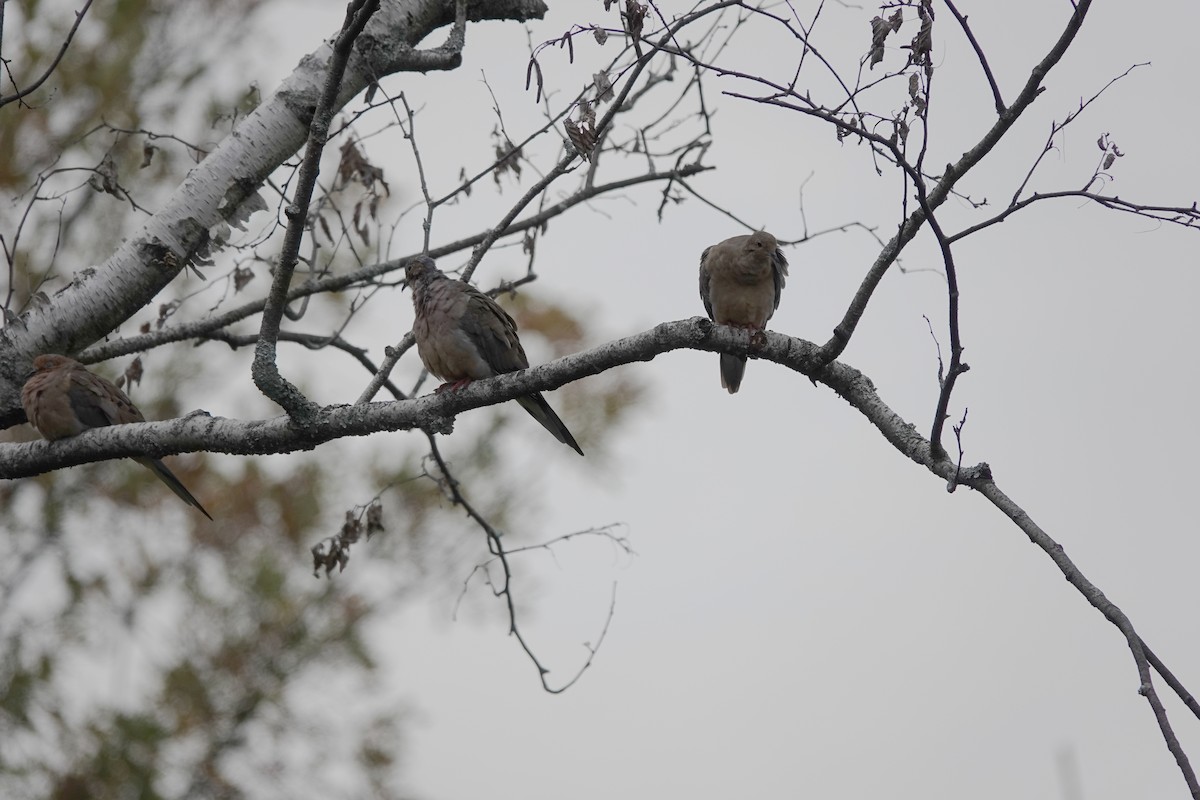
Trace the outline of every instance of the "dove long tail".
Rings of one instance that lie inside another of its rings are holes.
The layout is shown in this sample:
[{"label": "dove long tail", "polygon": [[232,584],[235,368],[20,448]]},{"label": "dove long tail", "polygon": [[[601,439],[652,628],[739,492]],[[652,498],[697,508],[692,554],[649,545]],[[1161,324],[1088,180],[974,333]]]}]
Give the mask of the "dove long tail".
[{"label": "dove long tail", "polygon": [[149,469],[179,497],[186,503],[196,508],[208,518],[213,519],[200,503],[165,465],[161,460],[148,458],[134,459]]},{"label": "dove long tail", "polygon": [[747,362],[747,358],[726,354],[720,354],[720,367],[722,387],[727,389],[730,394],[736,393],[740,388]]},{"label": "dove long tail", "polygon": [[540,393],[529,395],[516,398],[522,407],[536,420],[561,442],[571,447],[583,457],[584,454],[571,433],[563,422]]}]

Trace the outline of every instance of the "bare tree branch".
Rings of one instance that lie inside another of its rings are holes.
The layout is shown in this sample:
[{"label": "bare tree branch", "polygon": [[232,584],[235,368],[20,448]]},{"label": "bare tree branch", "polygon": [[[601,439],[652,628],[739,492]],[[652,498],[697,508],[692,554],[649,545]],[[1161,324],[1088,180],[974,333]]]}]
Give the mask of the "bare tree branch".
[{"label": "bare tree branch", "polygon": [[1055,122],[1051,124],[1051,131],[1041,152],[1030,168],[1024,179],[1015,191],[1009,204],[1011,206],[1017,203],[1037,168],[1048,153],[1054,149],[1054,138],[1072,122],[1110,87],[1120,80],[1127,76],[1137,68],[1148,65],[1148,61],[1130,66],[1124,73],[1113,78],[1103,87],[1088,99],[1080,102],[1079,108],[1068,114],[1061,123]]},{"label": "bare tree branch", "polygon": [[[101,343],[87,349],[78,357],[85,363],[94,363],[156,347],[172,342],[185,341],[204,336],[262,312],[266,300],[256,300],[219,315],[152,332]],[[645,183],[686,178],[715,168],[693,164],[675,171],[641,175],[583,189],[533,215],[511,224],[502,236],[511,235],[539,227],[571,208],[600,196]],[[411,254],[339,275],[333,275],[290,288],[286,296],[288,301],[320,293],[336,292],[368,283],[384,275],[402,270],[404,263],[416,254]],[[429,255],[436,259],[473,247],[484,241],[490,230],[430,249]],[[0,414],[0,428],[9,419]]]},{"label": "bare tree branch", "polygon": [[[1041,83],[1066,52],[1081,27],[1091,5],[1091,0],[1080,0],[1058,39],[1043,59],[1034,67],[1021,92],[981,139],[956,162],[947,166],[937,185],[929,192],[927,206],[934,211],[947,199],[956,182],[986,156],[1042,91]],[[822,359],[837,358],[849,342],[877,286],[905,245],[913,239],[925,221],[925,209],[917,208],[879,254],[850,303],[841,322],[834,329],[833,336],[823,347]]]},{"label": "bare tree branch", "polygon": [[951,0],[942,0],[959,23],[975,52],[992,91],[997,114],[1002,115],[1006,109],[997,83],[982,49],[968,24],[967,17],[959,12]]},{"label": "bare tree branch", "polygon": [[578,670],[562,686],[552,686],[547,679],[550,670],[540,661],[520,628],[512,587],[513,574],[508,552],[504,545],[501,534],[466,498],[457,479],[451,474],[432,434],[427,434],[431,455],[443,477],[440,482],[446,489],[454,503],[462,507],[473,521],[484,531],[490,552],[501,567],[502,579],[498,585],[488,579],[494,595],[504,600],[509,620],[509,630],[538,672],[543,689],[550,694],[560,694],[575,684],[592,664],[593,660],[606,635],[615,611],[616,588],[614,584],[608,615],[595,645],[587,645],[589,656]]},{"label": "bare tree branch", "polygon": [[297,262],[301,241],[308,226],[309,206],[320,168],[320,160],[326,144],[336,102],[355,41],[379,7],[379,0],[352,0],[347,8],[342,30],[335,41],[322,93],[312,119],[308,141],[293,199],[286,212],[289,219],[281,253],[275,268],[272,285],[264,308],[251,372],[254,382],[265,395],[276,402],[301,424],[315,413],[315,405],[305,397],[298,388],[279,373],[276,361],[276,346],[288,290]]},{"label": "bare tree branch", "polygon": [[[31,84],[24,89],[19,89],[13,94],[5,96],[0,95],[0,107],[18,101],[34,92],[45,82],[58,66],[62,60],[84,18],[92,4],[93,0],[86,0],[82,9],[75,14],[76,18],[54,58],[40,76]],[[0,10],[0,22],[2,22],[3,14]],[[0,23],[0,33],[3,29]],[[1,8],[4,3],[0,3]],[[14,88],[16,83],[14,79]]]},{"label": "bare tree branch", "polygon": [[[964,482],[978,491],[1025,533],[1031,541],[1046,553],[1073,586],[1124,635],[1133,656],[1140,682],[1138,692],[1145,697],[1150,705],[1163,737],[1186,781],[1193,798],[1200,797],[1200,786],[1185,753],[1169,723],[1166,712],[1153,685],[1149,663],[1144,646],[1128,617],[1085,577],[1074,563],[1067,557],[1064,549],[1033,521],[1031,517],[1005,494],[990,477]],[[1172,680],[1168,682],[1178,686],[1177,691],[1182,690],[1183,686]],[[1183,690],[1181,696],[1191,696]]]},{"label": "bare tree branch", "polygon": [[1086,199],[1112,210],[1133,214],[1161,222],[1173,224],[1188,228],[1200,228],[1200,209],[1195,201],[1190,207],[1176,207],[1134,203],[1115,196],[1107,196],[1079,190],[1066,190],[1053,192],[1037,193],[1006,208],[998,214],[948,237],[948,241],[952,243],[1005,220],[1011,215],[1039,201],[1074,197]]},{"label": "bare tree branch", "polygon": [[[679,348],[753,356],[785,366],[826,385],[866,417],[899,452],[943,479],[977,490],[1006,514],[1052,558],[1074,586],[1125,635],[1138,668],[1141,687],[1190,787],[1196,780],[1174,737],[1148,674],[1143,646],[1127,617],[1088,581],[1060,547],[999,489],[986,462],[965,468],[946,456],[937,457],[931,444],[883,401],[866,375],[841,362],[823,363],[821,349],[814,343],[772,332],[756,339],[744,332],[697,318],[672,322],[528,370],[474,382],[458,392],[428,395],[414,400],[322,408],[309,425],[297,427],[285,416],[268,420],[242,421],[213,418],[201,412],[168,422],[131,424],[91,430],[67,440],[0,445],[0,478],[15,478],[105,458],[141,455],[159,456],[198,451],[257,454],[308,449],[337,438],[370,434],[378,431],[423,429],[429,432],[449,432],[453,415],[536,391],[544,391],[628,363],[650,359]],[[1181,684],[1173,680],[1172,687],[1184,694]]]}]

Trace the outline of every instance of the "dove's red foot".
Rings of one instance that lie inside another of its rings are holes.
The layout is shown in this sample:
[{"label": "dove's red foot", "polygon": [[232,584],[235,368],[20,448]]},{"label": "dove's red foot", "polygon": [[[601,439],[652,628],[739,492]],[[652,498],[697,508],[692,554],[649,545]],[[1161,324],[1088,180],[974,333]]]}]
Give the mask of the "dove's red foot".
[{"label": "dove's red foot", "polygon": [[445,391],[456,391],[473,382],[468,378],[452,382],[447,382],[443,384],[435,389],[435,394],[439,394]]}]

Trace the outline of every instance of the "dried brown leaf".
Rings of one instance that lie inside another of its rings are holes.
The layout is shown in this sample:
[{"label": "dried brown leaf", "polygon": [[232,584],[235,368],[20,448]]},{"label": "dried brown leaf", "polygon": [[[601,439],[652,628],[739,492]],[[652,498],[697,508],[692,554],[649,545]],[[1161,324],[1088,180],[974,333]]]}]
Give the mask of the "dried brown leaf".
[{"label": "dried brown leaf", "polygon": [[106,153],[98,167],[94,168],[92,176],[88,179],[88,184],[96,191],[110,194],[114,196],[121,197],[120,191],[117,167],[111,153]]},{"label": "dried brown leaf", "polygon": [[596,120],[596,115],[591,103],[586,100],[580,100],[578,106],[578,122],[584,126],[594,128]]},{"label": "dried brown leaf", "polygon": [[139,385],[144,375],[144,368],[141,356],[137,356],[126,368],[121,377],[127,386]]},{"label": "dried brown leaf", "polygon": [[367,510],[366,526],[367,528],[367,537],[369,540],[372,536],[385,530],[383,523],[382,509],[382,504],[377,500],[371,504]]},{"label": "dried brown leaf", "polygon": [[927,0],[923,0],[918,10],[922,25],[910,44],[911,56],[910,54],[911,63],[926,66],[928,72],[932,67],[932,32],[934,16],[931,4]]},{"label": "dried brown leaf", "polygon": [[492,135],[494,142],[494,157],[496,161],[496,165],[493,170],[493,179],[499,187],[501,176],[505,173],[511,171],[516,178],[520,178],[522,170],[520,160],[522,152],[499,128],[493,128]]},{"label": "dried brown leaf", "polygon": [[635,50],[640,53],[637,43],[641,38],[644,25],[644,20],[648,12],[648,7],[634,0],[626,0],[625,8],[622,14],[625,24],[626,31],[633,41],[635,46]]},{"label": "dried brown leaf", "polygon": [[884,56],[886,39],[890,33],[898,32],[903,22],[902,12],[898,9],[887,18],[877,16],[871,19],[872,42],[869,51],[869,67],[873,69],[875,65],[881,62]]},{"label": "dried brown leaf", "polygon": [[578,125],[572,120],[568,119],[563,122],[569,138],[578,153],[586,160],[590,160],[592,151],[595,147],[597,139],[595,130],[589,126]]},{"label": "dried brown leaf", "polygon": [[253,271],[248,268],[239,267],[234,270],[233,276],[235,292],[239,292],[255,277]]},{"label": "dried brown leaf", "polygon": [[593,84],[597,94],[596,99],[597,104],[607,101],[611,101],[614,97],[613,87],[606,72],[601,71],[593,74]]},{"label": "dried brown leaf", "polygon": [[349,140],[341,147],[341,155],[338,168],[337,181],[340,186],[346,186],[352,183],[357,183],[372,192],[376,191],[376,183],[383,187],[384,193],[390,196],[390,188],[384,179],[384,171],[370,162],[364,150],[353,140]]},{"label": "dried brown leaf", "polygon": [[156,329],[162,329],[168,320],[174,313],[178,307],[178,301],[173,301],[159,305],[158,316],[155,325]]}]

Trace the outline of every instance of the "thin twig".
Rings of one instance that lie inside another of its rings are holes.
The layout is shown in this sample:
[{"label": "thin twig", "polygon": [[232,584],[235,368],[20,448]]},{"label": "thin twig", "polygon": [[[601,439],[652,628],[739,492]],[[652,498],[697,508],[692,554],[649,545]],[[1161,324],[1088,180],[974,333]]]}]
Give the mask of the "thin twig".
[{"label": "thin twig", "polygon": [[94,0],[86,0],[82,9],[76,13],[76,18],[54,59],[42,74],[27,89],[19,90],[14,94],[6,96],[0,96],[0,107],[22,99],[38,89],[49,77],[57,67],[65,55],[67,50],[91,5]]},{"label": "thin twig", "polygon": [[265,395],[280,405],[297,422],[303,423],[315,415],[317,408],[300,390],[280,374],[276,361],[276,346],[290,282],[298,260],[299,247],[308,224],[308,210],[319,173],[321,155],[325,147],[344,72],[352,53],[354,42],[379,7],[379,0],[352,0],[348,7],[342,29],[334,44],[323,89],[310,125],[310,132],[293,199],[286,211],[289,222],[260,325],[259,340],[256,346],[252,372],[253,381]]},{"label": "thin twig", "polygon": [[967,17],[961,14],[951,0],[942,0],[959,23],[975,52],[986,77],[994,97],[995,108],[998,115],[1002,115],[1006,109],[997,83],[982,49],[967,22]]},{"label": "thin twig", "polygon": [[1051,131],[1041,152],[1014,193],[1009,203],[1010,207],[1017,203],[1037,168],[1048,153],[1052,150],[1055,136],[1063,130],[1072,122],[1110,87],[1139,67],[1148,66],[1149,61],[1132,65],[1123,73],[1111,79],[1097,92],[1085,101],[1081,101],[1079,108],[1066,116],[1062,123],[1052,122]]},{"label": "thin twig", "polygon": [[1087,199],[1109,209],[1132,214],[1154,220],[1178,225],[1187,228],[1200,228],[1200,209],[1195,201],[1191,206],[1164,206],[1134,203],[1117,197],[1076,190],[1065,190],[1055,192],[1037,193],[1006,208],[997,215],[967,228],[948,237],[950,244],[989,227],[1002,222],[1015,213],[1037,202],[1045,200],[1075,197]]},{"label": "thin twig", "polygon": [[544,666],[533,651],[520,629],[512,588],[513,575],[508,553],[503,544],[500,533],[465,497],[457,480],[453,476],[439,450],[434,435],[427,433],[430,452],[444,478],[444,484],[454,503],[462,507],[471,519],[484,531],[490,552],[501,566],[504,581],[498,586],[493,585],[493,593],[504,600],[509,618],[509,630],[538,671],[539,679],[545,691],[551,694],[557,694],[565,691],[577,682],[591,665],[596,654],[606,635],[615,610],[615,584],[607,618],[595,646],[585,645],[589,651],[589,657],[576,673],[563,685],[556,687],[551,686],[546,678],[550,670]]},{"label": "thin twig", "polygon": [[[338,335],[324,336],[287,331],[281,331],[277,340],[301,344],[310,349],[319,349],[329,346],[349,354],[372,375],[380,374],[382,370],[368,357],[366,348],[357,347],[347,342]],[[236,334],[226,331],[215,331],[198,338],[223,342],[235,350],[244,347],[255,345],[258,338],[256,334]],[[390,381],[384,374],[379,386],[388,390],[396,400],[407,399],[407,395]]]},{"label": "thin twig", "polygon": [[[930,193],[927,202],[928,208],[935,209],[945,201],[956,183],[988,154],[1041,92],[1043,80],[1052,68],[1060,61],[1077,34],[1092,4],[1092,0],[1080,0],[1058,39],[1043,58],[1034,68],[1018,96],[980,140],[957,161],[947,167],[941,179]],[[915,209],[901,228],[883,249],[861,283],[829,341],[823,347],[823,358],[832,360],[845,350],[877,286],[904,247],[916,234],[924,222],[924,209]]]},{"label": "thin twig", "polygon": [[[84,363],[94,363],[174,342],[187,340],[222,328],[263,311],[266,300],[256,300],[216,316],[148,333],[101,343],[87,349],[77,357]],[[537,213],[511,224],[502,235],[512,235],[541,226],[573,207],[602,195],[645,183],[690,177],[714,168],[689,164],[680,170],[655,174],[649,173],[615,181],[577,192]],[[416,253],[338,275],[334,275],[290,288],[285,296],[285,302],[316,294],[341,291],[376,280],[385,275],[402,270],[405,263]],[[492,231],[485,231],[429,249],[430,257],[438,259],[477,245],[486,239]]]},{"label": "thin twig", "polygon": [[961,341],[959,319],[959,294],[956,268],[950,242],[943,231],[933,211],[928,206],[928,200],[923,183],[917,185],[919,200],[924,208],[927,220],[936,237],[942,254],[948,293],[948,324],[950,336],[950,362],[942,382],[935,410],[930,437],[930,446],[935,458],[945,458],[945,450],[940,440],[948,413],[949,401],[958,377],[971,368],[962,361],[963,347]]}]

